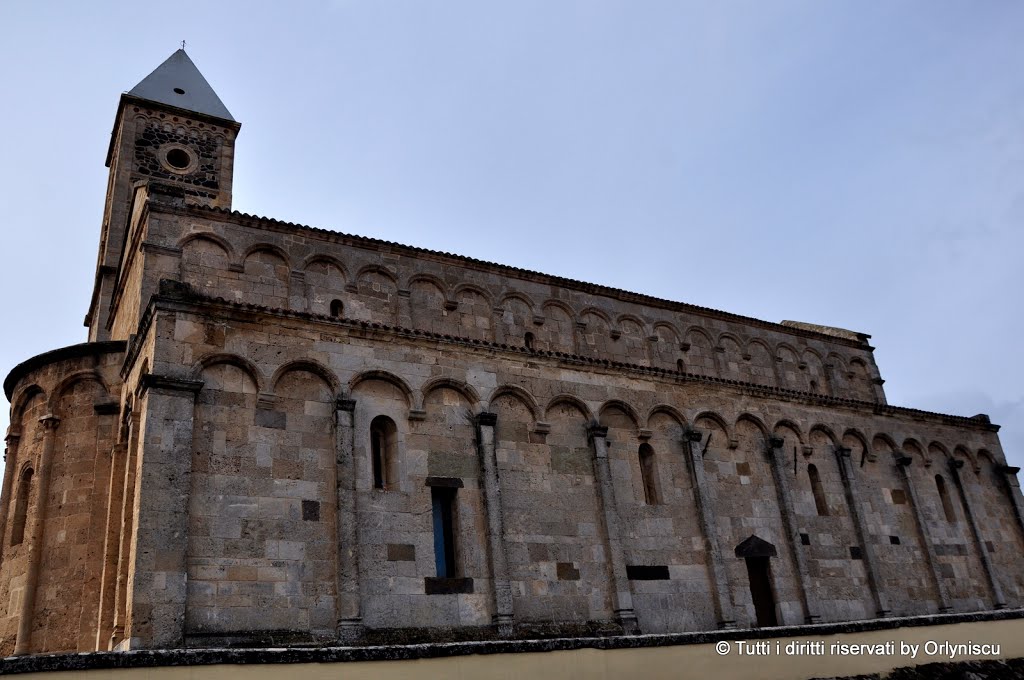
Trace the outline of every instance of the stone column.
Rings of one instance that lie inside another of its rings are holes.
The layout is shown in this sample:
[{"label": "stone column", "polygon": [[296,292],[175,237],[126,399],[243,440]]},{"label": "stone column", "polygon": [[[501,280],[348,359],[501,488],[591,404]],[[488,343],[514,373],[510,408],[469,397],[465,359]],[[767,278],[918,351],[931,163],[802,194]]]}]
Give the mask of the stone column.
[{"label": "stone column", "polygon": [[594,467],[598,490],[598,497],[605,521],[608,554],[612,575],[614,615],[626,634],[632,635],[640,632],[639,627],[632,603],[631,590],[626,571],[626,567],[621,542],[621,533],[612,480],[607,455],[607,427],[592,424],[587,430],[594,452]]},{"label": "stone column", "polygon": [[719,628],[735,628],[735,622],[731,600],[731,590],[723,557],[717,538],[715,510],[704,467],[702,453],[698,448],[704,434],[696,430],[689,430],[684,434],[683,447],[686,453],[696,493],[696,502],[705,550],[709,564],[709,572]]},{"label": "stone column", "polygon": [[5,467],[2,490],[0,494],[0,564],[2,564],[2,559],[5,542],[7,523],[9,516],[13,483],[18,463],[17,453],[20,440],[20,429],[16,426],[10,426],[5,438],[6,446],[4,457]]},{"label": "stone column", "polygon": [[111,459],[107,489],[107,507],[104,536],[103,565],[101,572],[99,608],[97,617],[96,650],[104,650],[103,641],[109,640],[112,630],[116,602],[117,562],[119,541],[118,522],[122,515],[124,486],[122,477],[128,450],[128,441],[131,433],[132,405],[126,404],[122,412],[117,442],[112,448],[110,455]]},{"label": "stone column", "polygon": [[1020,529],[1024,532],[1024,497],[1022,497],[1021,489],[1017,475],[1020,471],[1020,467],[1005,465],[996,465],[996,471],[1002,475],[1006,486],[1006,490],[1009,496]]},{"label": "stone column", "polygon": [[939,613],[951,612],[948,590],[938,570],[938,562],[930,529],[922,513],[922,507],[920,503],[913,477],[908,468],[914,459],[910,456],[906,455],[899,455],[895,461],[904,483],[919,531],[924,549],[927,564],[939,597]]},{"label": "stone column", "polygon": [[335,429],[338,561],[337,584],[337,633],[340,641],[349,642],[357,640],[362,634],[361,602],[358,563],[359,545],[358,522],[358,502],[354,453],[354,415],[356,403],[354,399],[337,399],[335,411]]},{"label": "stone column", "polygon": [[123,468],[119,484],[115,481],[120,488],[120,512],[115,514],[116,528],[118,532],[116,551],[116,576],[114,586],[114,606],[108,650],[115,650],[124,638],[125,605],[127,598],[127,584],[129,572],[131,540],[134,518],[133,509],[139,441],[140,417],[136,410],[127,414],[126,420],[128,444],[126,453],[122,460]]},{"label": "stone column", "polygon": [[138,475],[133,502],[139,513],[135,516],[129,599],[126,603],[125,635],[130,649],[172,649],[183,647],[186,599],[189,504],[193,447],[193,419],[196,396],[204,383],[167,376],[149,374],[142,377],[140,398],[141,426],[138,457]]},{"label": "stone column", "polygon": [[948,461],[951,474],[961,496],[967,520],[993,596],[993,609],[1003,609],[1006,604],[1001,588],[995,576],[995,572],[981,534],[973,509],[975,502],[968,486],[963,483],[960,474],[960,470],[964,464],[963,460],[951,458]]},{"label": "stone column", "polygon": [[44,429],[43,449],[39,466],[36,489],[36,510],[32,521],[29,539],[28,566],[22,608],[20,614],[14,656],[31,654],[31,638],[40,565],[42,558],[45,524],[48,502],[48,492],[56,433],[61,420],[51,413],[39,419]]},{"label": "stone column", "polygon": [[495,615],[494,619],[499,635],[503,637],[511,636],[514,628],[512,596],[508,572],[502,509],[496,454],[495,426],[497,417],[495,413],[484,412],[477,415],[478,450],[480,455],[484,486],[484,496],[488,528],[488,536],[495,601]]},{"label": "stone column", "polygon": [[103,566],[101,573],[99,607],[97,622],[96,649],[102,651],[104,641],[109,640],[113,630],[114,613],[116,604],[117,563],[120,541],[119,522],[123,517],[123,496],[124,486],[122,477],[128,452],[128,442],[118,442],[111,450],[111,462],[107,490],[107,508],[102,556]]},{"label": "stone column", "polygon": [[836,447],[834,451],[840,471],[857,538],[861,546],[863,560],[865,564],[869,586],[875,601],[876,609],[876,616],[880,618],[887,616],[890,612],[886,596],[881,589],[881,582],[878,575],[874,546],[869,541],[869,535],[864,519],[864,513],[860,505],[860,495],[858,481],[853,469],[851,459],[851,449],[844,447]]},{"label": "stone column", "polygon": [[804,612],[805,624],[817,623],[820,619],[818,604],[810,578],[808,560],[796,520],[796,513],[786,471],[784,444],[785,440],[780,437],[769,437],[766,452],[769,460],[788,546],[797,572],[797,581],[799,585]]}]

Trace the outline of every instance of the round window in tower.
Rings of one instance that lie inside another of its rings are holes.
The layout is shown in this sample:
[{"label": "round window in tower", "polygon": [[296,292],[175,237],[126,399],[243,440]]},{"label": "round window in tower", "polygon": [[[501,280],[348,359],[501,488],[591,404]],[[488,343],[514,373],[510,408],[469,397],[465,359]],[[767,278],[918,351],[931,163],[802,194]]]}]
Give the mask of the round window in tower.
[{"label": "round window in tower", "polygon": [[173,148],[168,152],[166,157],[168,164],[177,169],[182,170],[187,168],[191,163],[191,158],[188,152],[179,148]]},{"label": "round window in tower", "polygon": [[192,173],[197,169],[199,164],[197,154],[191,149],[186,146],[178,144],[167,144],[156,153],[162,165],[169,172],[180,175],[186,175]]}]

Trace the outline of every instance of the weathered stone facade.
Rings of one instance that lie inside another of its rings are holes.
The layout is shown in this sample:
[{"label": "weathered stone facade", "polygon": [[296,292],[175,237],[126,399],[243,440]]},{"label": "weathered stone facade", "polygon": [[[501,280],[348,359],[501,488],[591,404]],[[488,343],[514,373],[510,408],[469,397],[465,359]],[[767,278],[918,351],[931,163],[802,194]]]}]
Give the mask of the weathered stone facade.
[{"label": "weathered stone facade", "polygon": [[[111,179],[87,343],[42,355],[15,367],[4,386],[13,407],[0,515],[0,652],[17,654],[81,650],[592,633],[675,632],[992,609],[1024,604],[1024,499],[987,417],[963,418],[888,406],[867,335],[791,322],[777,324],[469,259],[229,211],[235,121],[208,112],[130,93],[122,96],[110,154]],[[170,75],[202,88],[177,54]]]}]

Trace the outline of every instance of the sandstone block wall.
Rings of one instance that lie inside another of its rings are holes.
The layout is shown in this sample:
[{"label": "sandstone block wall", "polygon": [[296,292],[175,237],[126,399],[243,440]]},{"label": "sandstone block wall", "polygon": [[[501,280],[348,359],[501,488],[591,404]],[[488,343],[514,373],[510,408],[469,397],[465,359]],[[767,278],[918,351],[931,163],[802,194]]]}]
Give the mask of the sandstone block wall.
[{"label": "sandstone block wall", "polygon": [[[105,534],[111,476],[111,452],[118,435],[121,345],[82,347],[51,353],[55,356],[23,374],[13,393],[11,426],[7,438],[4,490],[0,513],[0,652],[11,654],[20,624],[25,620],[26,643],[30,651],[95,649],[104,573]],[[31,571],[36,571],[35,586],[28,594]]]},{"label": "sandstone block wall", "polygon": [[134,259],[132,265],[146,274],[133,310],[116,308],[110,322],[118,338],[130,333],[159,278],[176,278],[209,295],[236,302],[356,319],[481,341],[579,355],[862,401],[884,402],[882,382],[865,337],[847,332],[828,335],[801,327],[773,324],[596,286],[434,253],[188,205],[186,196],[170,197],[160,188],[149,202],[144,223],[132,226],[139,247],[145,254]]},{"label": "sandstone block wall", "polygon": [[[866,338],[767,323],[534,274],[197,207],[167,187],[139,188],[109,320],[110,332],[130,342],[92,357],[56,360],[18,375],[9,456],[43,462],[46,436],[40,417],[63,413],[52,437],[49,498],[27,644],[32,651],[366,640],[375,635],[433,636],[630,631],[663,632],[758,624],[746,550],[766,557],[774,618],[784,624],[1003,607],[1023,600],[1021,494],[988,422],[887,407]],[[5,484],[0,604],[7,602],[4,645],[14,648],[32,558],[9,540],[19,512],[16,464]],[[450,496],[455,568],[444,576],[438,571],[434,504],[439,493]],[[382,472],[374,479],[373,423],[389,422]],[[57,617],[55,602],[75,601],[78,614]],[[36,500],[23,513],[31,526]]]},{"label": "sandstone block wall", "polygon": [[[155,306],[147,332],[159,337],[148,360],[180,381],[202,382],[194,398],[187,568],[189,585],[181,640],[236,639],[257,632],[328,639],[346,586],[339,564],[349,548],[338,538],[354,526],[359,620],[366,629],[484,627],[498,615],[499,589],[488,532],[489,513],[499,512],[505,527],[500,539],[515,624],[558,630],[620,620],[624,597],[616,586],[614,550],[628,574],[626,599],[644,632],[709,629],[727,617],[738,626],[757,623],[745,563],[734,551],[752,535],[776,547],[770,566],[773,594],[781,623],[990,608],[1020,602],[1024,587],[1020,568],[998,569],[998,555],[1020,556],[1021,534],[995,433],[986,424],[857,407],[813,395],[764,394],[708,379],[579,361],[334,319],[179,295]],[[472,580],[472,591],[436,592],[430,479],[459,479],[457,537],[460,578]],[[373,488],[370,423],[383,415],[397,427],[387,487]],[[500,508],[489,507],[483,491],[483,455],[478,422],[482,413],[494,413],[494,452],[500,483]],[[605,428],[611,494],[598,483],[595,445],[587,430],[596,422]],[[639,446],[653,448],[657,504],[646,501]],[[351,444],[337,436],[340,403],[353,402]],[[819,514],[808,470],[813,463],[818,470],[826,510]],[[935,478],[942,475],[956,516],[946,519]],[[717,546],[710,546],[698,519],[702,502]],[[351,515],[340,512],[348,483],[354,488]],[[353,479],[345,480],[338,462],[351,455]],[[964,460],[956,485],[948,460]],[[637,567],[663,569],[655,578],[636,574]],[[620,531],[611,542],[608,508]],[[700,464],[705,488],[699,490],[693,465]],[[976,505],[976,535],[965,512]],[[1005,518],[995,526],[979,521],[989,515]],[[846,477],[835,452],[846,451]],[[697,445],[686,442],[693,430],[702,436]],[[774,471],[769,449],[782,461]],[[724,578],[713,580],[716,559]],[[897,457],[912,459],[902,472]]]}]

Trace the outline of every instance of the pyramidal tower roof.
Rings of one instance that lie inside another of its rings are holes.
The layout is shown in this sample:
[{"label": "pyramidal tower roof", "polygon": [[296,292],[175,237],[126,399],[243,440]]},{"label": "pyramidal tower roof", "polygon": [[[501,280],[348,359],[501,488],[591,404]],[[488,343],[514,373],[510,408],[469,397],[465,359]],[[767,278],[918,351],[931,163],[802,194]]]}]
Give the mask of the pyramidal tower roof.
[{"label": "pyramidal tower roof", "polygon": [[234,121],[232,115],[183,49],[179,49],[131,90],[128,95],[218,118]]}]

